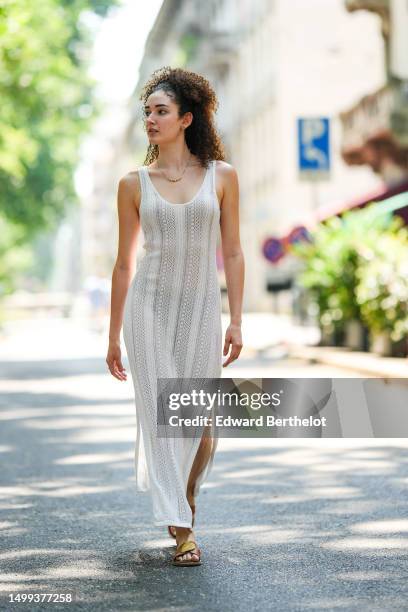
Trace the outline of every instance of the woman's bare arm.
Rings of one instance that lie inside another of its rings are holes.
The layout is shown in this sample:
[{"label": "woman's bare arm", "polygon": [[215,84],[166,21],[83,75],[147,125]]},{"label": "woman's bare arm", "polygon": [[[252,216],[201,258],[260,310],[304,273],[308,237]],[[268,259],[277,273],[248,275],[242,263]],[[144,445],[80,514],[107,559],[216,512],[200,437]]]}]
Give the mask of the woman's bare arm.
[{"label": "woman's bare arm", "polygon": [[[137,240],[140,228],[139,210],[140,198],[140,184],[137,172],[132,172],[120,179],[117,194],[117,203],[119,227],[118,252],[112,275],[111,306],[109,337],[109,349],[120,346],[120,332],[122,327],[124,306],[128,289],[134,275],[135,269]],[[107,363],[110,356],[110,362],[109,366],[112,374],[120,379],[117,371],[121,365],[119,353],[119,364],[114,365],[113,350],[108,350]],[[116,352],[116,362],[118,357]]]},{"label": "woman's bare arm", "polygon": [[230,324],[227,330],[224,347],[224,356],[228,351],[228,345],[232,345],[231,353],[222,367],[225,367],[239,356],[242,348],[241,325],[245,269],[244,258],[240,242],[239,223],[239,185],[236,171],[231,165],[224,162],[220,166],[223,189],[223,195],[221,205],[221,216],[220,223],[224,266],[230,312]]}]

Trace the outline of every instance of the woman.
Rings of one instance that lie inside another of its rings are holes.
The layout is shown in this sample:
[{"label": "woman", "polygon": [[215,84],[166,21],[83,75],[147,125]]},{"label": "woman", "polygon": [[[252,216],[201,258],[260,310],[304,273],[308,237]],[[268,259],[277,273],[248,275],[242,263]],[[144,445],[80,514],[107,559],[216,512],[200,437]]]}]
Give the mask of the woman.
[{"label": "woman", "polygon": [[[209,474],[217,444],[217,438],[210,435],[209,427],[197,430],[192,438],[161,438],[157,436],[157,378],[221,378],[222,368],[238,358],[242,348],[241,320],[244,273],[244,261],[239,239],[239,191],[236,171],[224,158],[223,148],[214,125],[214,116],[218,103],[209,82],[201,75],[178,68],[164,67],[154,72],[142,91],[141,98],[144,104],[145,126],[150,143],[143,166],[120,179],[118,189],[119,241],[118,254],[112,277],[111,314],[107,361],[111,374],[119,380],[126,380],[126,373],[121,361],[120,332],[123,323],[123,334],[134,386],[137,418],[137,432],[135,458],[137,489],[150,490],[155,525],[168,525],[169,534],[177,540],[177,550],[173,561],[174,565],[199,565],[201,561],[193,530],[196,497],[201,484]],[[227,358],[222,365],[221,298],[216,266],[216,241],[219,226],[221,230],[223,256],[230,310],[230,323],[226,331],[223,352]],[[143,229],[145,254],[133,279],[137,239],[140,225]]]}]

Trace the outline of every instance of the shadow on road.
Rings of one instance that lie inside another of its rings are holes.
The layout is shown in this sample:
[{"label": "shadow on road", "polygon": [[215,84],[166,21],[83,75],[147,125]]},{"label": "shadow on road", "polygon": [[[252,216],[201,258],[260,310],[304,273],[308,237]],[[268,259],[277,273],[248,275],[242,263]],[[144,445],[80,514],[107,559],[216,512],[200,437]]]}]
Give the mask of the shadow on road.
[{"label": "shadow on road", "polygon": [[[9,364],[3,369],[4,391],[1,398],[0,425],[1,488],[0,493],[0,595],[7,604],[9,592],[72,593],[77,599],[69,610],[224,610],[269,609],[277,601],[281,610],[353,609],[381,610],[404,606],[407,594],[405,565],[408,552],[407,487],[408,455],[403,440],[344,440],[331,444],[331,440],[220,440],[210,478],[200,491],[196,521],[197,540],[202,549],[202,567],[180,569],[169,564],[175,547],[165,528],[153,526],[149,495],[136,491],[134,483],[134,453],[135,417],[130,383],[127,397],[115,396],[103,362],[94,359],[66,360]],[[30,611],[53,606],[53,610],[64,609],[64,604],[30,604]]]}]

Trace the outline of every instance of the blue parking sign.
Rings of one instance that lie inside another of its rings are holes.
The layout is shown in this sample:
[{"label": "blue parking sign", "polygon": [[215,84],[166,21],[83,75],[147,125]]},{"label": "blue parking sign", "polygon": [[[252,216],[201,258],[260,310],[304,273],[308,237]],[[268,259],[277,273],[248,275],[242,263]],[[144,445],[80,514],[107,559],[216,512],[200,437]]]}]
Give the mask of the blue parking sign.
[{"label": "blue parking sign", "polygon": [[330,158],[330,122],[329,118],[323,117],[310,117],[308,118],[298,118],[297,122],[298,132],[298,167],[300,176],[313,179],[328,178],[331,163]]}]

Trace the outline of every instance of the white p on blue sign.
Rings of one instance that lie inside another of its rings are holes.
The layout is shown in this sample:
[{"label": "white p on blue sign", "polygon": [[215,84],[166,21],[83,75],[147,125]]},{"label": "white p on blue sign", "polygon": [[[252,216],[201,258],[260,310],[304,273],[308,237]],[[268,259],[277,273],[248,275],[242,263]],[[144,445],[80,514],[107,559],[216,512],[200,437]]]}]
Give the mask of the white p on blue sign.
[{"label": "white p on blue sign", "polygon": [[321,117],[312,117],[308,118],[298,118],[297,122],[298,134],[298,167],[300,176],[313,179],[327,178],[330,171],[330,122],[329,118]]}]

